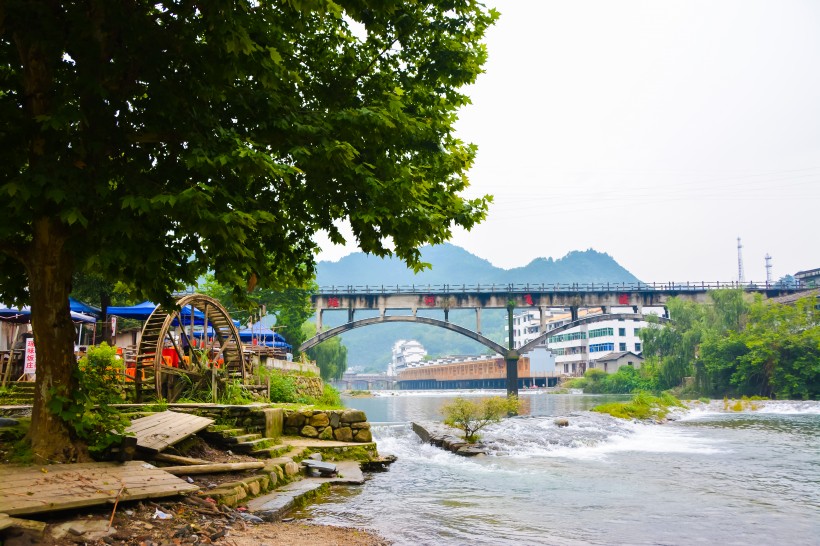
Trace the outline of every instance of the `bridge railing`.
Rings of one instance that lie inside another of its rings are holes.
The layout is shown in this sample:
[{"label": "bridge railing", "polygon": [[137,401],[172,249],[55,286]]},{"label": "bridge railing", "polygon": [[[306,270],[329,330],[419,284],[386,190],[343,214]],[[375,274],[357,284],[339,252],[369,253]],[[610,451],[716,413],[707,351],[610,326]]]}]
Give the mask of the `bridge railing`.
[{"label": "bridge railing", "polygon": [[318,287],[317,294],[332,295],[369,295],[422,294],[478,293],[503,294],[536,292],[538,293],[609,292],[661,291],[670,292],[704,291],[722,289],[742,289],[749,292],[773,290],[798,291],[809,287],[802,283],[712,281],[645,283],[566,283],[470,284],[368,285],[326,286]]}]

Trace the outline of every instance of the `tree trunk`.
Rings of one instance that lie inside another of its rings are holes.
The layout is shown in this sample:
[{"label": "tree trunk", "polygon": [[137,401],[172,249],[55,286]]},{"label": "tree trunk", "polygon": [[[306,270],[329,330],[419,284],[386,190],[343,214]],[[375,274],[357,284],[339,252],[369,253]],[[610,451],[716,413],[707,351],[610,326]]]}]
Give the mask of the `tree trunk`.
[{"label": "tree trunk", "polygon": [[102,337],[101,342],[104,341],[110,345],[114,345],[111,326],[109,317],[106,310],[111,303],[111,297],[107,290],[102,290],[100,293],[100,297],[101,315],[100,319],[102,323]]},{"label": "tree trunk", "polygon": [[69,301],[72,273],[72,259],[65,247],[67,236],[65,228],[56,219],[45,217],[35,221],[33,227],[33,237],[25,264],[28,276],[31,305],[31,317],[37,356],[36,369],[36,384],[31,426],[29,437],[36,462],[74,462],[90,459],[85,444],[77,438],[71,425],[49,410],[49,406],[55,395],[70,398],[77,389],[75,373],[77,362],[73,351],[74,343],[74,326],[70,316]]}]

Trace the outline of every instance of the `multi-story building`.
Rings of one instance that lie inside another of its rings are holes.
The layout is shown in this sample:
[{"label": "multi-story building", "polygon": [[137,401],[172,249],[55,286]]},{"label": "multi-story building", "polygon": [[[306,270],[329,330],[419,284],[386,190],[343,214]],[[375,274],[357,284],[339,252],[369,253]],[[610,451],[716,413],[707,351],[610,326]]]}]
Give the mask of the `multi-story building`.
[{"label": "multi-story building", "polygon": [[[546,346],[555,358],[556,372],[572,375],[582,375],[593,361],[616,352],[631,352],[639,355],[642,351],[641,340],[638,334],[648,324],[642,320],[613,319],[580,326],[548,338]],[[523,310],[513,317],[513,329],[515,347],[519,347],[538,337],[540,325],[539,313],[534,310]],[[547,332],[571,322],[570,312],[551,312],[546,321]],[[598,309],[580,309],[578,318],[601,313]]]},{"label": "multi-story building", "polygon": [[427,353],[421,343],[415,340],[399,340],[394,345],[392,349],[392,359],[387,371],[388,375],[394,375],[405,369],[415,367],[422,366]]}]

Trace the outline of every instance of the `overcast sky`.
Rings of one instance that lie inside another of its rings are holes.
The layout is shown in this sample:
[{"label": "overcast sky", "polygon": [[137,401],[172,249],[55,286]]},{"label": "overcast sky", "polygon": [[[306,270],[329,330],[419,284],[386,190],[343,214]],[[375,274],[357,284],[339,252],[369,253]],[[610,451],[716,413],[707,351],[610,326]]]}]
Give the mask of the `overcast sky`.
[{"label": "overcast sky", "polygon": [[[737,280],[737,236],[742,237],[745,280],[766,280],[764,255],[771,254],[773,278],[820,265],[820,0],[498,0],[493,3],[502,16],[486,38],[490,59],[477,84],[468,90],[474,104],[460,113],[459,137],[480,147],[467,195],[491,194],[495,198],[486,221],[471,232],[457,232],[452,242],[504,269],[523,265],[538,257],[560,258],[570,251],[591,248],[606,252],[643,281]],[[336,260],[356,249],[327,246],[318,259]]]}]

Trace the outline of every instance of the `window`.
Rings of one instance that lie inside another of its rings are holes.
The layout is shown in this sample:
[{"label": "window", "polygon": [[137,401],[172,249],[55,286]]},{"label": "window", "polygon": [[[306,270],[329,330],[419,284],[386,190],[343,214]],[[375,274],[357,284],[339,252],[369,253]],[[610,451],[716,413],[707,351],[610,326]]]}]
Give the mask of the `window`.
[{"label": "window", "polygon": [[589,338],[601,337],[604,336],[613,336],[613,328],[599,328],[595,329],[589,331]]},{"label": "window", "polygon": [[589,352],[591,353],[595,352],[612,351],[614,350],[614,343],[600,343],[596,344],[589,344]]},{"label": "window", "polygon": [[618,330],[618,334],[621,338],[622,337],[626,336],[626,329],[624,328],[619,328]]},{"label": "window", "polygon": [[637,342],[639,343],[635,343],[635,351],[637,352],[641,352],[642,348],[641,347],[641,343]]},{"label": "window", "polygon": [[634,334],[636,337],[639,336],[639,331],[640,333],[641,329],[640,327],[636,327],[634,330]]},{"label": "window", "polygon": [[620,344],[619,342],[619,351],[625,352],[627,349],[627,345],[625,342],[621,342]]}]

